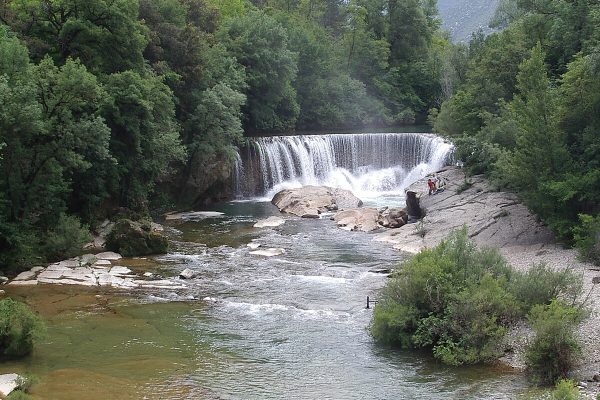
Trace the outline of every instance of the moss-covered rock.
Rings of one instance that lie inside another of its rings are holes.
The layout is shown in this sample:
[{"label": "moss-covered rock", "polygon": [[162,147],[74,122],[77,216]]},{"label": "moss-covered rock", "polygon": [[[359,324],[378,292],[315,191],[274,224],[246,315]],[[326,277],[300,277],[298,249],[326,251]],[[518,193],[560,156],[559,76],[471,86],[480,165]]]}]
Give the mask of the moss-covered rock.
[{"label": "moss-covered rock", "polygon": [[168,250],[168,242],[167,238],[157,231],[152,229],[151,223],[147,221],[134,221],[127,219],[122,219],[117,222],[107,237],[106,244],[107,249],[121,254],[126,257],[156,254],[165,254]]}]

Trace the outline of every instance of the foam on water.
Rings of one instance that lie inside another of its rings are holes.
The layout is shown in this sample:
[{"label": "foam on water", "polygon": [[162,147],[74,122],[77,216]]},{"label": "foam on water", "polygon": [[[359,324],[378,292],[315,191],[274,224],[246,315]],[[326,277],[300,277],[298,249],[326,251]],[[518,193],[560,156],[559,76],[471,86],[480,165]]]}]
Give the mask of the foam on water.
[{"label": "foam on water", "polygon": [[450,158],[454,146],[436,135],[411,133],[371,133],[366,134],[286,136],[253,139],[250,146],[237,155],[234,171],[234,193],[238,199],[251,198],[268,201],[280,190],[310,185],[322,185],[346,189],[351,191],[360,198],[367,201],[381,197],[404,198],[404,188],[423,176],[442,167]]}]

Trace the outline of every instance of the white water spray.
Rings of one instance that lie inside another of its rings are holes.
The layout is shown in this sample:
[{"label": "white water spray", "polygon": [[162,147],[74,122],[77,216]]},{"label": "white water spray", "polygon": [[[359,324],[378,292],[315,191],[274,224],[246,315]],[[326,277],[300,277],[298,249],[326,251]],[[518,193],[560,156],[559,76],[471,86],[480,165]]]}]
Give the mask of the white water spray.
[{"label": "white water spray", "polygon": [[433,171],[437,170],[447,163],[453,148],[452,144],[435,135],[411,133],[371,133],[363,134],[287,136],[257,138],[252,141],[250,147],[237,158],[234,173],[234,190],[237,198],[265,197],[270,199],[276,192],[285,188],[298,187],[305,185],[323,185],[342,188],[350,190],[363,200],[394,196],[404,198],[404,188],[414,181]]}]

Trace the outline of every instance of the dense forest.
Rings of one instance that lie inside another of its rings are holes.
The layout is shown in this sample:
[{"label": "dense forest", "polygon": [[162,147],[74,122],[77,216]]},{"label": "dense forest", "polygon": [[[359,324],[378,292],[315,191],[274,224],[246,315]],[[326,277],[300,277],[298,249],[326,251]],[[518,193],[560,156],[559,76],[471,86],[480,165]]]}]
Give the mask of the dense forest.
[{"label": "dense forest", "polygon": [[575,243],[587,259],[600,263],[600,3],[592,0],[544,0],[540,1],[518,0],[505,0],[499,4],[493,23],[504,30],[486,37],[475,35],[469,45],[456,45],[452,59],[453,70],[462,71],[457,76],[452,97],[444,102],[440,110],[433,109],[431,115],[435,130],[450,137],[458,146],[458,156],[464,160],[471,173],[485,173],[501,188],[508,188],[518,193],[530,208],[567,243]]},{"label": "dense forest", "polygon": [[486,173],[500,186],[519,192],[533,210],[567,241],[577,241],[589,257],[593,257],[600,212],[600,52],[600,6],[594,0],[507,0],[501,3],[493,23],[500,33],[475,35],[468,45],[452,45],[441,28],[435,0],[15,0],[0,0],[0,270],[57,259],[78,250],[98,221],[117,215],[143,217],[154,211],[197,205],[206,199],[222,197],[236,150],[246,135],[296,130],[397,125],[432,121],[437,132],[451,137],[472,173]]},{"label": "dense forest", "polygon": [[103,219],[117,214],[141,216],[177,204],[186,207],[222,192],[236,148],[244,139],[244,133],[283,132],[299,129],[393,125],[425,120],[429,108],[440,104],[442,91],[439,78],[450,46],[440,30],[434,1],[359,0],[350,2],[335,0],[220,1],[216,0],[0,0],[0,169],[0,269],[58,258],[75,251],[88,236],[87,230]]}]

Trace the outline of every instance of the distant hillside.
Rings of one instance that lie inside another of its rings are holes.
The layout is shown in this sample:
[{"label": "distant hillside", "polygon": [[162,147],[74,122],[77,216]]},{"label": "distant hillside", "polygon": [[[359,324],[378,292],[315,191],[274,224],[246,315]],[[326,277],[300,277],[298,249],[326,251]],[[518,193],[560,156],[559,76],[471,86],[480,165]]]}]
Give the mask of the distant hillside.
[{"label": "distant hillside", "polygon": [[443,22],[443,27],[451,33],[452,38],[454,42],[468,41],[472,33],[481,28],[487,33],[492,32],[488,25],[497,7],[499,0],[438,0],[438,9]]}]

